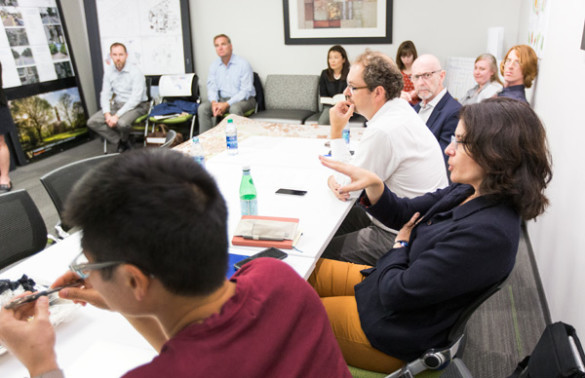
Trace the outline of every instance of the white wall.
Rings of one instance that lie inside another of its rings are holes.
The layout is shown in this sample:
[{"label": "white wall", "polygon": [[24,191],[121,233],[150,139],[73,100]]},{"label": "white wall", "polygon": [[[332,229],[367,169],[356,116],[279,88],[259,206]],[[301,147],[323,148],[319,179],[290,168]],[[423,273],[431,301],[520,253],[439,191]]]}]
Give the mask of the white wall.
[{"label": "white wall", "polygon": [[[326,55],[329,45],[284,45],[283,5],[281,0],[218,0],[212,1],[190,0],[192,39],[196,70],[203,84],[201,88],[205,99],[206,95],[205,82],[209,66],[216,57],[212,39],[216,34],[225,33],[232,39],[235,53],[244,56],[263,80],[270,74],[319,74],[326,66]],[[476,56],[486,51],[487,42],[487,28],[502,25],[505,29],[505,49],[517,42],[518,22],[522,0],[493,0],[489,2],[478,0],[393,0],[393,43],[373,45],[345,45],[351,61],[367,47],[384,52],[394,58],[398,45],[409,38],[414,41],[420,53],[434,53],[444,62],[451,56]],[[93,79],[83,4],[83,0],[66,0],[61,2],[78,68],[80,78],[90,113],[97,110],[97,101],[94,94]]]},{"label": "white wall", "polygon": [[[326,66],[326,55],[330,45],[284,45],[283,5],[281,0],[220,0],[212,1],[190,0],[190,7],[196,72],[203,81],[207,78],[208,67],[216,57],[212,39],[216,34],[224,33],[231,37],[235,53],[244,56],[264,81],[267,74],[319,74]],[[495,0],[491,1],[469,0],[394,0],[393,35],[394,44],[372,45],[344,45],[351,61],[367,47],[384,52],[394,58],[398,46],[403,40],[413,39],[419,53],[434,53],[444,62],[451,56],[476,56],[485,51],[487,44],[487,28],[494,26],[505,26],[505,48],[516,43],[517,30],[521,0]],[[203,84],[202,92],[207,95]]]},{"label": "white wall", "polygon": [[585,139],[585,119],[583,89],[585,82],[585,51],[579,49],[584,28],[585,0],[550,1],[549,23],[534,99],[534,108],[545,124],[553,160],[553,179],[547,193],[551,204],[545,215],[529,225],[529,232],[553,320],[566,322],[575,326],[582,340],[585,336],[585,301],[581,292],[585,286],[585,201],[583,195],[585,184],[585,150],[583,146]]}]

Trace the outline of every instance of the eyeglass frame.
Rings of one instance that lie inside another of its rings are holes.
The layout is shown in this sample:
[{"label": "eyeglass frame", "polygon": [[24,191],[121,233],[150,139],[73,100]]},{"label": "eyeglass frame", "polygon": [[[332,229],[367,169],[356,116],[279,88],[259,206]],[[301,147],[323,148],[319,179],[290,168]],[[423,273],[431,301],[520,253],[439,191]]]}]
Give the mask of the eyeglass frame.
[{"label": "eyeglass frame", "polygon": [[459,145],[462,145],[465,149],[465,147],[468,143],[467,141],[463,140],[457,140],[456,136],[453,134],[450,139],[450,141],[449,146],[453,144],[455,144],[455,150],[457,150]]},{"label": "eyeglass frame", "polygon": [[118,265],[126,263],[122,261],[117,261],[94,263],[84,263],[76,264],[77,260],[83,255],[83,251],[77,255],[69,265],[69,269],[76,274],[82,279],[86,279],[89,277],[89,273],[87,274],[83,271],[92,271],[99,270]]},{"label": "eyeglass frame", "polygon": [[513,59],[507,58],[504,61],[504,66],[508,66],[511,65],[515,68],[521,68],[521,63],[519,59],[511,60]]},{"label": "eyeglass frame", "polygon": [[347,88],[352,96],[354,95],[354,91],[361,89],[363,89],[370,88],[367,85],[358,87],[353,86],[348,84]]},{"label": "eyeglass frame", "polygon": [[425,80],[429,80],[432,76],[434,74],[442,71],[442,69],[441,69],[430,72],[428,72],[416,75],[410,75],[410,78],[412,82],[416,82],[421,79]]}]

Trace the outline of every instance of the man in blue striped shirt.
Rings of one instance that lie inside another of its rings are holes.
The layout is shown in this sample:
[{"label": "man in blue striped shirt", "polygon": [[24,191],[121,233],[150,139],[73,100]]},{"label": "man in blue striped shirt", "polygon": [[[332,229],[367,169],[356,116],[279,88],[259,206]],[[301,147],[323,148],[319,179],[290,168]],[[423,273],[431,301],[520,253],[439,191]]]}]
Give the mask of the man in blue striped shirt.
[{"label": "man in blue striped shirt", "polygon": [[249,63],[244,59],[232,53],[232,46],[230,38],[223,33],[214,37],[214,44],[218,57],[210,66],[207,82],[207,91],[208,101],[201,104],[198,110],[199,124],[199,133],[202,133],[216,125],[217,118],[227,113],[241,115],[256,106],[255,91],[253,84],[253,72]]}]

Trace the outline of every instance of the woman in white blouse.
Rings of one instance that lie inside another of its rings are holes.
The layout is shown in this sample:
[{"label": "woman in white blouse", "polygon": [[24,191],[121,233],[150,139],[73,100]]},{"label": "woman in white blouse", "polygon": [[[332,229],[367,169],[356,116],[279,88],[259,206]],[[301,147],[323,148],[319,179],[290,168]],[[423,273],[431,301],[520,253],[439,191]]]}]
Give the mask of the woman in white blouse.
[{"label": "woman in white blouse", "polygon": [[498,71],[496,59],[493,55],[486,53],[487,54],[482,54],[476,58],[474,66],[474,78],[477,84],[467,92],[460,102],[463,105],[478,103],[485,99],[493,97],[502,91],[503,87],[502,83],[498,75]]}]

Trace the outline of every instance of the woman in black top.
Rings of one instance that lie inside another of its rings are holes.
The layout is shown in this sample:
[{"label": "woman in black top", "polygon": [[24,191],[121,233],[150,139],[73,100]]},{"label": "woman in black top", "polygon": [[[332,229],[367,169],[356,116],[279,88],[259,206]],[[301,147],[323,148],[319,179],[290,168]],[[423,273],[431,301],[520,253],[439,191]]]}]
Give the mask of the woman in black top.
[{"label": "woman in black top", "polygon": [[10,153],[5,139],[7,134],[15,129],[15,127],[9,110],[7,104],[7,100],[3,90],[2,89],[2,66],[0,62],[0,194],[12,190],[12,184],[9,177],[10,161]]},{"label": "woman in black top", "polygon": [[[347,85],[346,79],[350,66],[345,49],[339,45],[335,45],[329,48],[327,62],[328,68],[322,71],[319,83],[321,97],[332,97],[343,92]],[[330,125],[329,113],[329,109],[333,106],[328,104],[323,104],[323,109],[319,119],[319,125]]]}]

